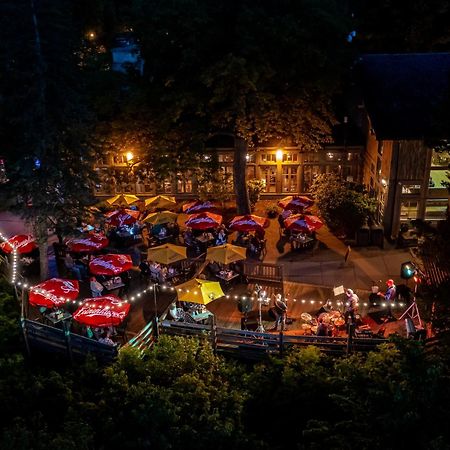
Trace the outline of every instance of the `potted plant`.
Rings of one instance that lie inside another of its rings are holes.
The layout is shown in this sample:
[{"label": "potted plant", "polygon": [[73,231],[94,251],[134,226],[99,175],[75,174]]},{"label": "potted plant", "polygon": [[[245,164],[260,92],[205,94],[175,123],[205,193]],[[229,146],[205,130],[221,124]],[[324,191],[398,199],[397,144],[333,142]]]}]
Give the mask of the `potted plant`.
[{"label": "potted plant", "polygon": [[271,218],[276,218],[279,212],[279,210],[276,204],[271,204],[266,207],[266,212],[268,217]]}]

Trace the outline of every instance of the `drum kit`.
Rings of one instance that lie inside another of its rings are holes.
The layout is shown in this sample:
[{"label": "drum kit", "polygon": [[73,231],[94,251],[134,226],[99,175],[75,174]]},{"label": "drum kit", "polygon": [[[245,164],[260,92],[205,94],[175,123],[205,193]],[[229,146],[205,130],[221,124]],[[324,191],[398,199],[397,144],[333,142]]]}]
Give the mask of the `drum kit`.
[{"label": "drum kit", "polygon": [[301,315],[301,319],[305,322],[301,326],[303,331],[307,334],[316,334],[317,332],[318,324],[320,320],[325,324],[332,330],[338,331],[341,327],[345,326],[346,321],[342,314],[339,310],[335,310],[328,312],[323,312],[316,318],[304,311]]}]

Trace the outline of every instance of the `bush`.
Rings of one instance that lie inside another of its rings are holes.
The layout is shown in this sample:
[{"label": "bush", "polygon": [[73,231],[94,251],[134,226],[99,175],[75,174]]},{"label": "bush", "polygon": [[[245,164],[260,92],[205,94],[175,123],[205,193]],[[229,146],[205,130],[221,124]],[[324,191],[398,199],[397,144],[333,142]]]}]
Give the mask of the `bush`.
[{"label": "bush", "polygon": [[247,181],[247,186],[250,204],[252,209],[253,209],[257,202],[259,201],[261,193],[265,188],[266,184],[265,180],[257,179],[252,179]]},{"label": "bush", "polygon": [[364,190],[363,186],[355,183],[349,183],[342,180],[336,175],[332,174],[321,174],[316,178],[310,190],[315,198],[320,215],[331,230],[344,233],[348,236],[354,236],[356,230],[366,223],[369,218],[373,215],[376,209],[376,201],[368,196],[370,195]]}]

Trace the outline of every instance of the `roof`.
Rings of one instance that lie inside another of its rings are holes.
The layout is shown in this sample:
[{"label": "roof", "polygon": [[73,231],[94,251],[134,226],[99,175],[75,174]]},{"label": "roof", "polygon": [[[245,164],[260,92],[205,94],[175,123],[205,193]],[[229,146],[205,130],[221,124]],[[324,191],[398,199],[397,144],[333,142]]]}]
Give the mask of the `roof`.
[{"label": "roof", "polygon": [[449,112],[450,102],[449,88],[450,82],[450,53],[412,53],[410,54],[373,54],[363,55],[359,61],[359,69],[362,79],[362,83],[365,106],[378,139],[420,139],[434,137],[450,137],[450,130],[445,125],[446,131],[436,131],[437,126],[436,119],[444,114],[439,114],[439,109],[446,108]]}]

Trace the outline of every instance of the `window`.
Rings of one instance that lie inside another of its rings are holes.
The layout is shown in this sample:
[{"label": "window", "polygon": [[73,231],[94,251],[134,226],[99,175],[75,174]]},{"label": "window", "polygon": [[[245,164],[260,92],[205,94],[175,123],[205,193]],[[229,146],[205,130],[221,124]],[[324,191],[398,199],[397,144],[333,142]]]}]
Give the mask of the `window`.
[{"label": "window", "polygon": [[276,154],[274,153],[261,153],[261,162],[276,162]]},{"label": "window", "polygon": [[401,202],[400,211],[400,221],[407,221],[412,219],[416,219],[418,215],[418,201],[416,200],[404,200]]},{"label": "window", "polygon": [[320,171],[320,167],[317,165],[305,165],[304,168],[304,182],[303,191],[305,192],[309,191],[310,188],[315,178],[319,175]]},{"label": "window", "polygon": [[285,162],[297,162],[298,158],[298,156],[297,152],[286,152],[288,153],[283,153],[283,156],[282,161]]},{"label": "window", "polygon": [[192,174],[189,173],[184,175],[178,172],[177,177],[177,192],[180,193],[192,193]]},{"label": "window", "polygon": [[269,193],[276,192],[277,170],[278,169],[274,166],[263,166],[260,168],[261,172],[261,178],[265,180],[266,181],[266,185],[265,192]]},{"label": "window", "polygon": [[218,156],[218,161],[221,162],[233,162],[234,158],[234,155],[230,152],[228,153],[220,153]]},{"label": "window", "polygon": [[120,154],[118,155],[114,155],[113,160],[114,164],[126,164],[127,162],[126,154]]},{"label": "window", "polygon": [[298,175],[297,177],[298,170],[298,166],[283,166],[282,171],[282,191],[286,193],[298,192]]},{"label": "window", "polygon": [[446,220],[446,214],[448,203],[448,199],[427,199],[425,209],[425,220]]},{"label": "window", "polygon": [[247,163],[255,163],[255,156],[254,152],[250,152],[252,153],[247,153],[246,158]]},{"label": "window", "polygon": [[319,162],[319,156],[318,152],[309,152],[304,154],[304,162],[306,163],[310,162],[309,163]]},{"label": "window", "polygon": [[421,185],[419,184],[405,184],[403,185],[402,186],[402,194],[419,194],[421,189]]},{"label": "window", "polygon": [[448,182],[450,181],[448,177],[447,176],[447,171],[449,170],[440,170],[432,169],[430,172],[429,185],[429,189],[442,189],[446,187],[444,183]]},{"label": "window", "polygon": [[432,167],[443,167],[448,168],[450,163],[450,151],[447,151],[437,152],[433,149],[431,164]]}]

